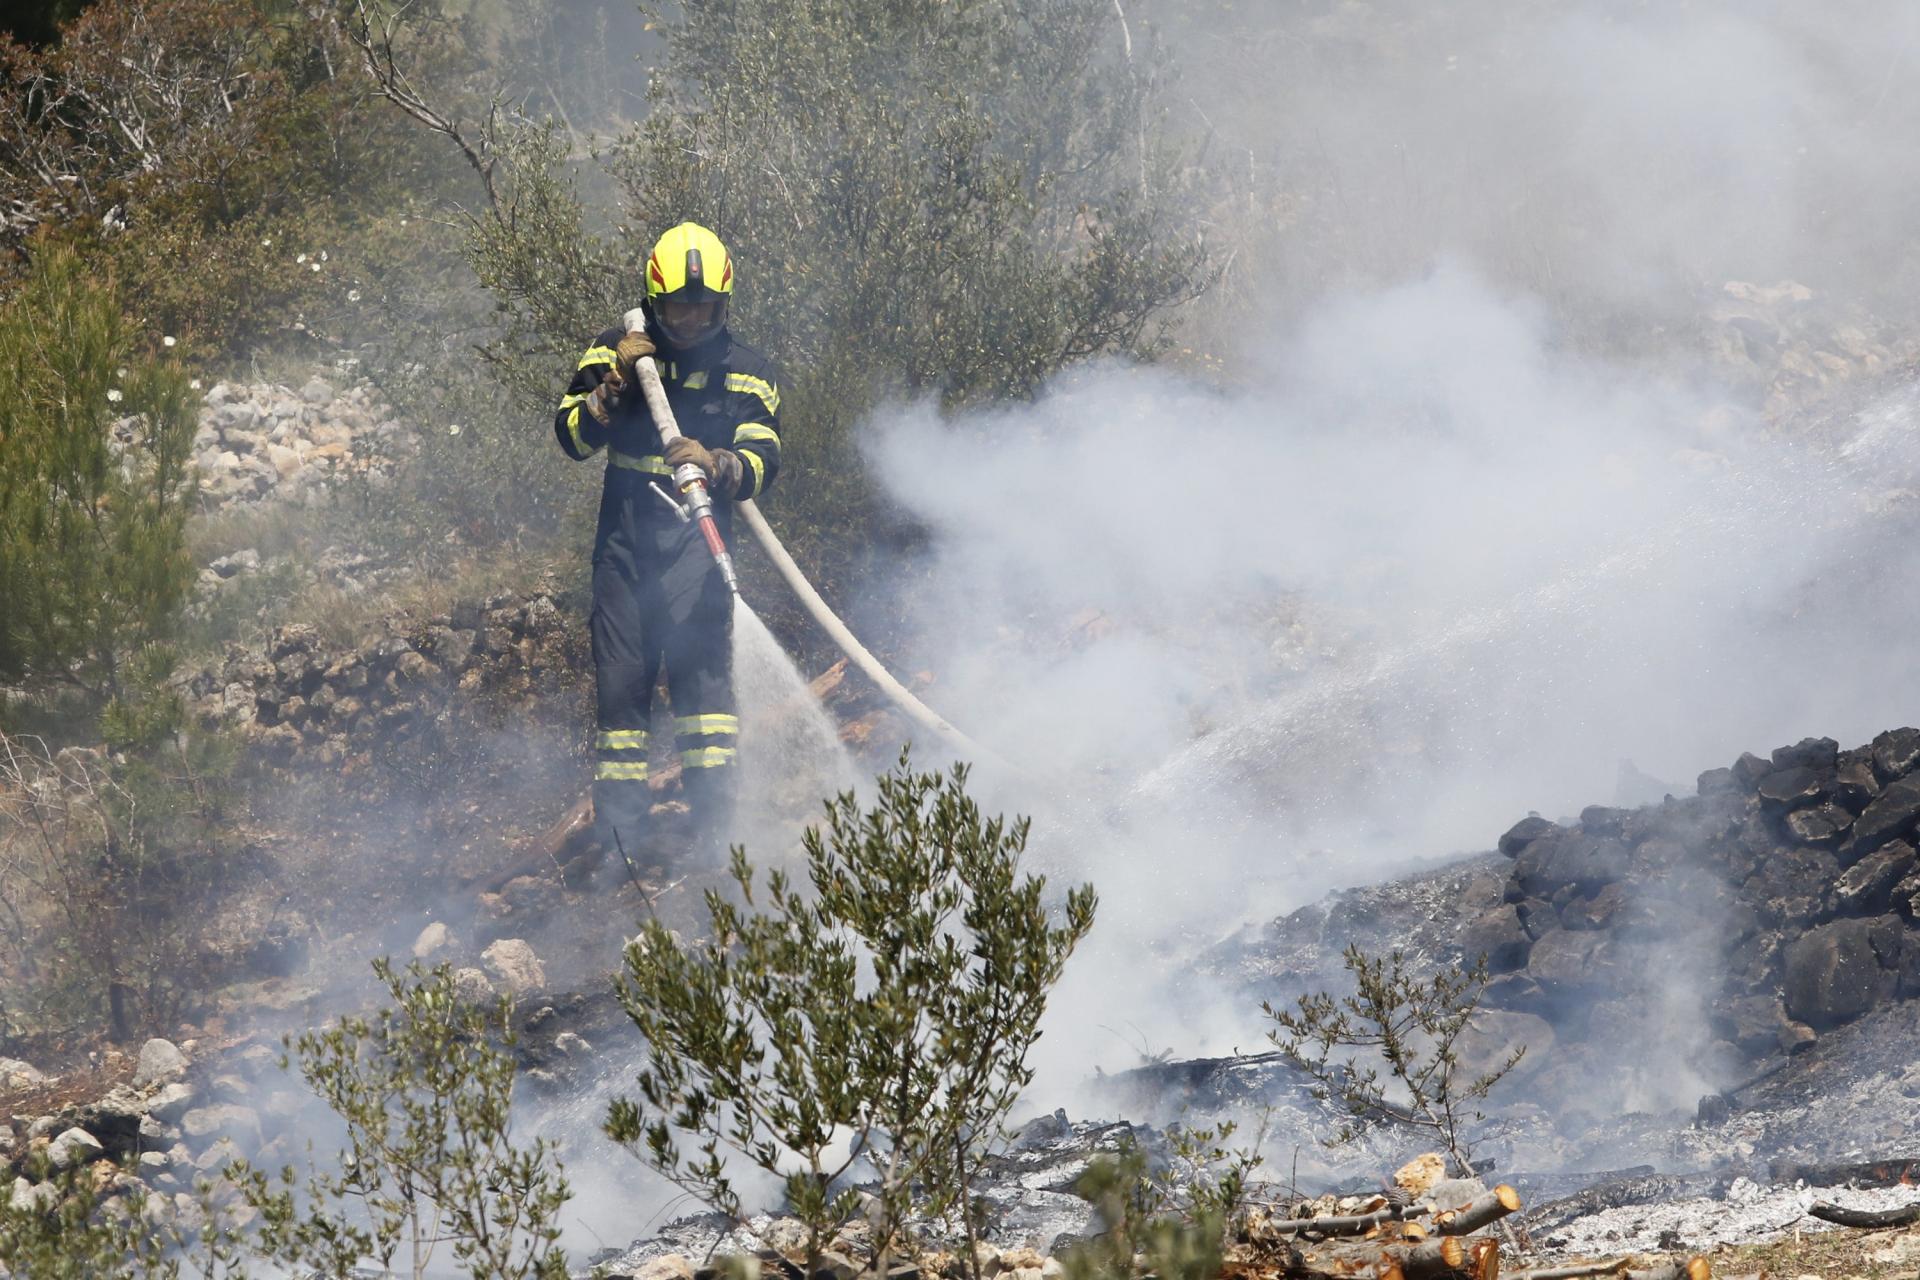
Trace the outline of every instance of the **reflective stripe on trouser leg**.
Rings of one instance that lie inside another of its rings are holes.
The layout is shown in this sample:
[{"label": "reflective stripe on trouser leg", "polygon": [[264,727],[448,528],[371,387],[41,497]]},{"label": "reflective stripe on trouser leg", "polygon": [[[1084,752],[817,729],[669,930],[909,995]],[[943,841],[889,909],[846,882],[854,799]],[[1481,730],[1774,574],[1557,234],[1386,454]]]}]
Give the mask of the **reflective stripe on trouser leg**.
[{"label": "reflective stripe on trouser leg", "polygon": [[703,560],[698,580],[682,593],[669,593],[673,624],[664,642],[668,693],[675,715],[674,729],[684,793],[688,803],[699,857],[716,861],[723,859],[731,832],[739,727],[732,687],[732,598],[698,538],[692,539]]},{"label": "reflective stripe on trouser leg", "polygon": [[595,662],[597,730],[594,741],[593,797],[598,837],[611,846],[616,844],[632,856],[640,846],[654,797],[648,784],[648,732],[654,684],[658,674],[662,627],[657,600],[645,573],[617,537],[604,541],[596,558],[593,580],[594,601],[590,627]]}]

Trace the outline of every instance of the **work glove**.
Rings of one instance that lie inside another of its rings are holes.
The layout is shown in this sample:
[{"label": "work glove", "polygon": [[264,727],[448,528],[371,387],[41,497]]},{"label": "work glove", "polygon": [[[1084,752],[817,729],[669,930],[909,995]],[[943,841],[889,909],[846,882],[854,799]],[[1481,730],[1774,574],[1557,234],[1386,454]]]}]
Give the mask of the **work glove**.
[{"label": "work glove", "polygon": [[611,376],[597,385],[588,395],[584,403],[590,415],[599,423],[604,426],[609,424],[614,410],[618,408],[620,401],[620,387]]},{"label": "work glove", "polygon": [[616,358],[615,369],[624,383],[630,383],[634,380],[637,362],[655,352],[655,345],[644,332],[636,330],[627,333],[619,342],[615,350]]},{"label": "work glove", "polygon": [[712,453],[697,441],[682,434],[665,447],[664,458],[670,469],[676,470],[681,466],[689,463],[698,467],[710,482],[714,472],[714,458]]},{"label": "work glove", "polygon": [[743,479],[744,467],[739,455],[728,449],[716,449],[709,452],[713,463],[710,490],[715,496],[730,499],[736,496]]}]

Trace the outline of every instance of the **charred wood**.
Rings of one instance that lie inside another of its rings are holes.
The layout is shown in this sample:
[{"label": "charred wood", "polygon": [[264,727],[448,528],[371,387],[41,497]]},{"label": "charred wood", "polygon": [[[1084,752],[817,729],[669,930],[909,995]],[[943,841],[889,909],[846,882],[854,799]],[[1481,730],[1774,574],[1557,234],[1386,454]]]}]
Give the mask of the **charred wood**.
[{"label": "charred wood", "polygon": [[1382,1225],[1403,1220],[1417,1211],[1413,1206],[1390,1206],[1373,1212],[1353,1215],[1271,1220],[1259,1224],[1256,1234],[1262,1236],[1295,1235],[1307,1238],[1329,1238],[1364,1235]]},{"label": "charred wood", "polygon": [[1771,1181],[1782,1183],[1804,1182],[1810,1186],[1838,1186],[1892,1187],[1920,1180],[1920,1156],[1903,1156],[1868,1162],[1817,1164],[1777,1161],[1768,1166]]},{"label": "charred wood", "polygon": [[1867,1229],[1903,1226],[1920,1221],[1920,1202],[1899,1208],[1884,1210],[1858,1210],[1818,1200],[1807,1210],[1810,1216],[1842,1226]]}]

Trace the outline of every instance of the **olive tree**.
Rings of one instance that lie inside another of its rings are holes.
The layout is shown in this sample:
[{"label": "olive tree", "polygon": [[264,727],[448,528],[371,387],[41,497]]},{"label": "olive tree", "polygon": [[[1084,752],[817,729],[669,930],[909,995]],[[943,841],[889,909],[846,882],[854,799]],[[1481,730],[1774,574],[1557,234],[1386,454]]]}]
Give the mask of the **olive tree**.
[{"label": "olive tree", "polygon": [[745,909],[713,889],[705,897],[711,925],[706,940],[684,942],[655,919],[627,946],[618,996],[647,1041],[637,1100],[620,1099],[611,1106],[606,1129],[676,1184],[737,1220],[743,1215],[725,1151],[784,1179],[789,1208],[808,1228],[809,1275],[827,1239],[861,1202],[845,1179],[864,1156],[875,1166],[875,1249],[883,1255],[901,1241],[909,1217],[956,1212],[973,1227],[967,1192],[976,1159],[1033,1073],[1027,1064],[1049,993],[1076,944],[1091,927],[1096,900],[1090,885],[1074,889],[1050,912],[1044,878],[1019,874],[1029,824],[985,818],[967,793],[964,765],[947,774],[913,772],[904,754],[897,769],[880,778],[876,803],[864,811],[850,792],[827,802],[825,823],[804,835],[805,886],[771,870],[760,887],[740,848],[731,867]]}]

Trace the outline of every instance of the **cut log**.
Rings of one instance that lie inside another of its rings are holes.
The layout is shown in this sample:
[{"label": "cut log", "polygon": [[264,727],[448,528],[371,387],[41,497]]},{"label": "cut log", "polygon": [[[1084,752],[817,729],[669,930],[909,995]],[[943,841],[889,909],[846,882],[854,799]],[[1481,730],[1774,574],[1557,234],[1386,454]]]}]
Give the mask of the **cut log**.
[{"label": "cut log", "polygon": [[1464,1235],[1483,1228],[1520,1209],[1522,1203],[1517,1191],[1509,1185],[1500,1184],[1458,1209],[1436,1214],[1433,1219],[1435,1231],[1443,1235]]},{"label": "cut log", "polygon": [[1258,1235],[1268,1237],[1282,1235],[1325,1238],[1360,1236],[1384,1224],[1401,1220],[1414,1211],[1410,1206],[1396,1207],[1390,1206],[1371,1213],[1354,1215],[1293,1219],[1272,1220],[1259,1224]]},{"label": "cut log", "polygon": [[1469,1246],[1468,1271],[1473,1280],[1499,1280],[1499,1240],[1490,1237],[1476,1240]]},{"label": "cut log", "polygon": [[1816,1201],[1808,1211],[1810,1216],[1842,1226],[1867,1229],[1903,1226],[1920,1221],[1920,1202],[1903,1207],[1879,1211],[1851,1209],[1824,1201]]},{"label": "cut log", "polygon": [[[1285,1272],[1298,1280],[1312,1280],[1323,1277],[1365,1277],[1382,1280],[1390,1273],[1400,1274],[1406,1280],[1493,1280],[1497,1270],[1497,1244],[1490,1251],[1476,1249],[1458,1237],[1438,1237],[1416,1243],[1376,1241],[1343,1241],[1305,1252],[1297,1251],[1289,1260]],[[1482,1273],[1472,1268],[1490,1263],[1496,1271]],[[1485,1240],[1475,1245],[1494,1244]]]}]

